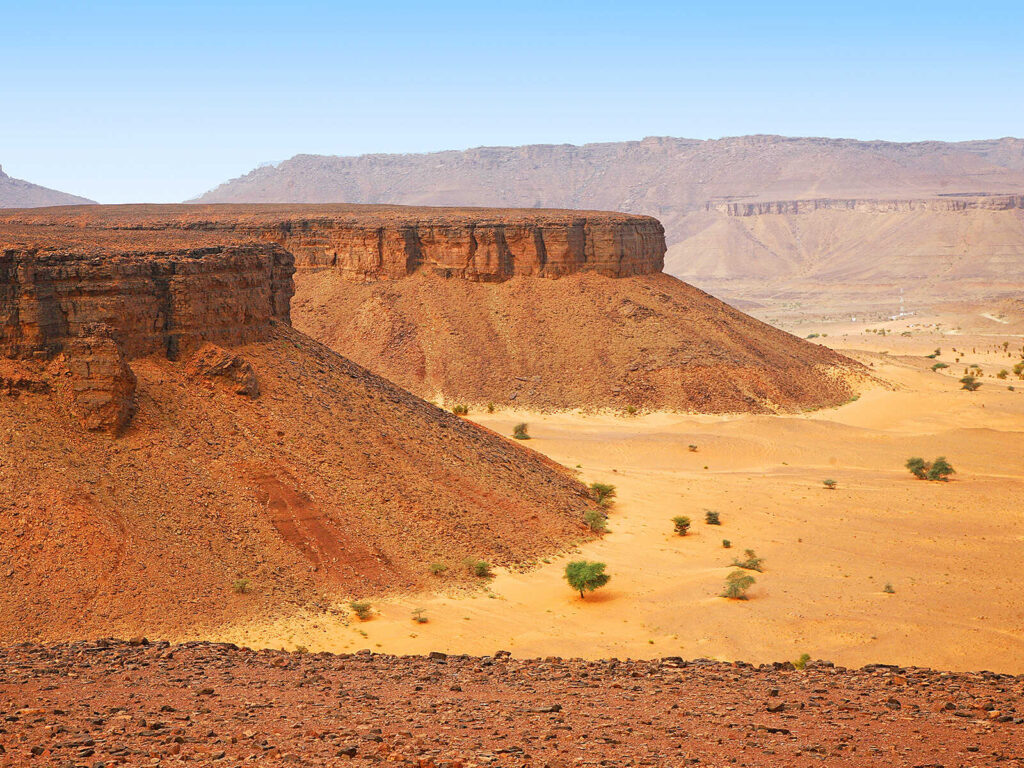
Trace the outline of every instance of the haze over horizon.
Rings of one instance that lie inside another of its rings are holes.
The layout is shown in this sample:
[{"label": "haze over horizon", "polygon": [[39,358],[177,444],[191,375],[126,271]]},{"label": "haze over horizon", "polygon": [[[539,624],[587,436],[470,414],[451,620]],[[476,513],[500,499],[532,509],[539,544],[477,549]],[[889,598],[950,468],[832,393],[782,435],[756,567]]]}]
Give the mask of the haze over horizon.
[{"label": "haze over horizon", "polygon": [[0,94],[10,119],[0,124],[0,161],[8,175],[103,202],[171,202],[191,198],[264,162],[282,160],[299,153],[341,155],[438,151],[479,146],[605,142],[656,136],[715,138],[756,133],[894,140],[965,140],[1020,135],[1024,119],[1024,87],[1017,76],[1024,59],[1017,37],[1024,24],[1024,8],[1006,1],[968,8],[948,3],[824,7],[808,3],[767,6],[744,1],[720,8],[659,3],[521,3],[516,12],[459,2],[428,8],[405,2],[368,6],[303,1],[285,15],[268,3],[102,3],[43,2],[6,7],[7,71]]}]

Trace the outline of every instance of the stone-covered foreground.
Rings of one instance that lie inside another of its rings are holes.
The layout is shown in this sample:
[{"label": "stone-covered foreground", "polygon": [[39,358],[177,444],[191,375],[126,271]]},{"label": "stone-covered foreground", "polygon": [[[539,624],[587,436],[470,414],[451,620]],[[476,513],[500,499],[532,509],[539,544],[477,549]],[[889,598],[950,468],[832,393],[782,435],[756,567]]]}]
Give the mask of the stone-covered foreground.
[{"label": "stone-covered foreground", "polygon": [[23,645],[0,650],[0,766],[338,765],[379,763],[412,766],[814,766],[1024,766],[1024,677],[988,673],[960,674],[877,666],[852,671],[813,661],[801,672],[787,664],[763,666],[669,659],[646,661],[516,660],[501,651],[493,657],[393,657],[368,653],[339,656],[256,651],[206,643],[171,645],[140,640],[129,643],[103,641],[50,647]]}]

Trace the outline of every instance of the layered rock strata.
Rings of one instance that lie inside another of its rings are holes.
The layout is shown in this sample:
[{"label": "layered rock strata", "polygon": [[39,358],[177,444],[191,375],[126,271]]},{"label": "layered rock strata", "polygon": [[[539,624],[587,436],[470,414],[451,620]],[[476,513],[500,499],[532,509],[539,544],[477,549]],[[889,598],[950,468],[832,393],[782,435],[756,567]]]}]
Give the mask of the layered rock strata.
[{"label": "layered rock strata", "polygon": [[0,355],[17,358],[49,356],[60,350],[68,340],[87,335],[87,329],[97,322],[108,326],[129,359],[158,352],[174,359],[182,349],[207,341],[236,344],[259,339],[273,320],[288,322],[294,260],[286,250],[269,242],[175,250],[146,249],[145,237],[140,236],[137,251],[127,251],[114,244],[93,243],[85,250],[31,246],[0,249]]},{"label": "layered rock strata", "polygon": [[661,272],[665,250],[664,229],[655,218],[615,213],[587,211],[427,208],[371,205],[261,206],[101,206],[13,212],[0,215],[0,228],[96,230],[119,234],[158,232],[207,237],[224,242],[274,242],[293,254],[298,269],[336,268],[346,278],[358,280],[396,279],[420,271],[484,282],[498,282],[520,275],[555,278],[580,272],[596,272],[613,278]]}]

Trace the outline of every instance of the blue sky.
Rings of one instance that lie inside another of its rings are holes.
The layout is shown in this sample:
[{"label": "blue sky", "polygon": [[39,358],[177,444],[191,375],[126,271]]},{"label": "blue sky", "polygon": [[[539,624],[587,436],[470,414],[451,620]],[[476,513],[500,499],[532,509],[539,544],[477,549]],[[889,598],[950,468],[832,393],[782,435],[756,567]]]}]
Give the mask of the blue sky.
[{"label": "blue sky", "polygon": [[910,140],[990,138],[1024,133],[1024,3],[786,2],[669,3],[633,2],[406,3],[237,2],[0,2],[0,163],[10,175],[107,202],[184,200],[266,161],[278,161],[299,153],[419,152],[472,146],[628,140],[655,134],[704,138],[754,133]]}]

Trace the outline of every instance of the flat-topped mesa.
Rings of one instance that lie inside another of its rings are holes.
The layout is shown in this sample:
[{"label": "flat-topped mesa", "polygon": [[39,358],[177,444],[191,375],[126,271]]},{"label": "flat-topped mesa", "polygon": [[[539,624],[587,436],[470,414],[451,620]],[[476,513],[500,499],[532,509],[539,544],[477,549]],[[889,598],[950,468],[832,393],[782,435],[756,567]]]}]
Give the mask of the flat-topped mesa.
[{"label": "flat-topped mesa", "polygon": [[705,204],[705,210],[718,212],[733,217],[747,217],[765,215],[793,215],[809,213],[820,210],[843,210],[867,213],[894,213],[916,211],[928,211],[951,212],[971,210],[991,210],[998,211],[1024,208],[1024,195],[1009,195],[952,194],[935,197],[912,199],[865,199],[861,198],[835,199],[830,198],[749,202],[732,202],[712,201]]},{"label": "flat-topped mesa", "polygon": [[612,278],[661,272],[665,249],[663,228],[656,220],[639,217],[625,217],[589,219],[585,216],[563,218],[539,218],[535,221],[428,221],[413,223],[359,223],[320,218],[291,220],[261,233],[263,238],[276,240],[295,255],[297,269],[335,268],[346,278],[356,280],[399,279],[422,269],[442,276],[497,283],[518,275],[554,278],[589,270]]},{"label": "flat-topped mesa", "polygon": [[655,218],[610,212],[531,209],[446,208],[341,204],[333,205],[273,205],[99,206],[0,213],[0,228],[5,221],[30,226],[62,226],[116,230],[180,230],[184,232],[224,233],[236,240],[256,239],[279,244],[295,256],[295,265],[299,270],[333,268],[347,279],[359,281],[401,278],[420,271],[484,282],[498,282],[520,275],[555,278],[584,271],[619,277],[661,272],[666,248],[663,227]]},{"label": "flat-topped mesa", "polygon": [[270,242],[180,249],[153,242],[152,233],[135,233],[130,250],[101,236],[78,244],[52,238],[49,245],[0,243],[0,356],[11,358],[48,357],[65,348],[68,341],[86,336],[95,323],[108,327],[128,358],[158,353],[172,358],[204,341],[233,345],[258,340],[266,334],[272,321],[290,322],[293,258],[282,248]]}]

